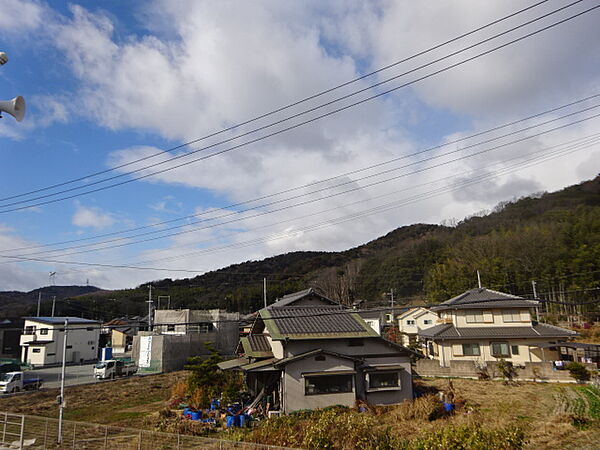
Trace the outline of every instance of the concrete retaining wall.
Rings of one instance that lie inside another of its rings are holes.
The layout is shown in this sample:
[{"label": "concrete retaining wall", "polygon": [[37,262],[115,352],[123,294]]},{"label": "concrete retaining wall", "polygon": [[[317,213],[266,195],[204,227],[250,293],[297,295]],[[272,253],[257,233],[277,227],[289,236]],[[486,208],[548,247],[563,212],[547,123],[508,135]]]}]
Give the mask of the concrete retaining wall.
[{"label": "concrete retaining wall", "polygon": [[[416,366],[414,370],[414,374],[424,377],[447,377],[470,378],[477,379],[479,376],[479,369],[477,363],[473,361],[450,361],[449,367],[442,367],[437,360],[421,359],[416,362]],[[517,373],[517,380],[530,381],[560,382],[573,383],[576,382],[570,375],[568,370],[554,370],[553,366],[551,362],[529,362],[515,366]],[[500,378],[500,372],[498,371],[496,362],[487,362],[486,365],[489,375],[493,378]],[[585,364],[589,370],[596,369],[595,364]]]}]

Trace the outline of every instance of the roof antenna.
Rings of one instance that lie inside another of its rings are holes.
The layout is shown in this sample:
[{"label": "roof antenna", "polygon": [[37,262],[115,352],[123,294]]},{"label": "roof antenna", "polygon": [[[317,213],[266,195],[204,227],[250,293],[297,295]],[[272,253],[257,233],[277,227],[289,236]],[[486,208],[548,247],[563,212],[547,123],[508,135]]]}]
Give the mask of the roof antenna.
[{"label": "roof antenna", "polygon": [[481,279],[479,270],[477,270],[477,274],[478,284],[479,289],[482,289]]}]

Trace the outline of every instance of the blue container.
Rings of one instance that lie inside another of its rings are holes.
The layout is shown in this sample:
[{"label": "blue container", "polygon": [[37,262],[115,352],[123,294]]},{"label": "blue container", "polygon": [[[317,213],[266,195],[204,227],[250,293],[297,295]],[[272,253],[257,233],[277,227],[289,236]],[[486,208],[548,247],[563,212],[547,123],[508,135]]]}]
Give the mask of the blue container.
[{"label": "blue container", "polygon": [[183,412],[183,416],[187,418],[190,418],[190,414],[191,412],[190,408],[186,408],[188,407],[184,408]]},{"label": "blue container", "polygon": [[212,410],[216,410],[220,408],[220,401],[217,399],[213,399],[211,403],[210,408]]},{"label": "blue container", "polygon": [[231,428],[235,426],[235,417],[237,416],[233,416],[229,415],[230,416],[226,416],[226,426],[227,428]]},{"label": "blue container", "polygon": [[248,414],[240,414],[239,419],[240,422],[239,425],[242,428],[249,427],[250,425],[251,416]]},{"label": "blue container", "polygon": [[191,414],[191,419],[196,421],[201,419],[201,411],[192,411]]},{"label": "blue container", "polygon": [[444,402],[443,405],[445,411],[449,413],[453,411],[454,411],[454,404],[450,403],[448,403]]}]

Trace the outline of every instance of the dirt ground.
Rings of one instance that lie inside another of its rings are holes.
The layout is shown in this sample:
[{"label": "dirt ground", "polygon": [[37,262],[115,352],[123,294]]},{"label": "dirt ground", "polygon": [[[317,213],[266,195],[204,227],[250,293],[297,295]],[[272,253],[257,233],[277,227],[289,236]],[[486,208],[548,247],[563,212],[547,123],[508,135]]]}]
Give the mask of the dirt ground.
[{"label": "dirt ground", "polygon": [[[455,415],[445,419],[432,421],[422,420],[409,420],[400,416],[400,409],[391,408],[387,411],[377,412],[383,424],[390,425],[401,437],[410,437],[446,426],[477,422],[494,427],[517,425],[526,431],[527,441],[526,448],[535,449],[589,449],[600,448],[600,390],[574,385],[565,385],[546,383],[520,383],[508,386],[498,381],[486,381],[451,379],[456,401],[460,406]],[[153,418],[158,418],[158,412],[164,409],[170,396],[171,386],[188,375],[185,371],[151,376],[130,378],[109,383],[72,387],[66,390],[67,409],[65,419],[121,426],[153,429]],[[57,389],[32,394],[0,398],[0,410],[54,418],[58,416],[58,408],[56,403]],[[418,382],[426,391],[448,390],[449,379],[426,379]]]}]

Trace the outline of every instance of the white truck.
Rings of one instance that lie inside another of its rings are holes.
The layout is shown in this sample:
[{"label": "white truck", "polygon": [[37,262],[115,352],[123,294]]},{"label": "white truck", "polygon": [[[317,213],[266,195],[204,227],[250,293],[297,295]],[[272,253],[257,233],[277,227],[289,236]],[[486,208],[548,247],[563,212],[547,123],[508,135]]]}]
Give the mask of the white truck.
[{"label": "white truck", "polygon": [[40,389],[44,380],[38,377],[31,376],[26,372],[16,371],[14,372],[9,372],[0,374],[0,393],[14,393],[26,390]]},{"label": "white truck", "polygon": [[132,363],[127,363],[120,360],[115,360],[113,359],[104,361],[98,362],[94,368],[94,377],[98,379],[113,379],[116,377],[120,377],[131,376],[137,372],[137,366]]}]

